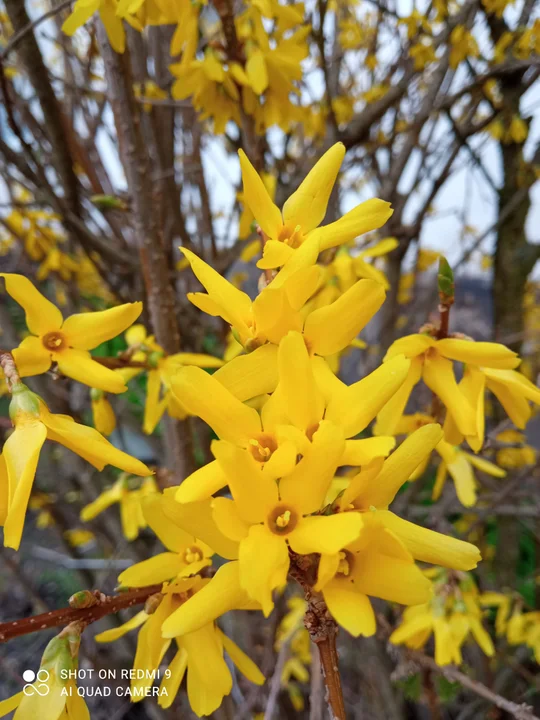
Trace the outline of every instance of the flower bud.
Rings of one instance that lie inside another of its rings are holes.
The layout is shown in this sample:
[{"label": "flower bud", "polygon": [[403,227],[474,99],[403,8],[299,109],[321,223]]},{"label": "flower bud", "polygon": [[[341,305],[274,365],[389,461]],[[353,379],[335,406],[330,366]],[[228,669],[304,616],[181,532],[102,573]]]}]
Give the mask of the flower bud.
[{"label": "flower bud", "polygon": [[13,386],[12,393],[12,397],[9,408],[9,414],[12,421],[15,425],[18,416],[23,415],[30,415],[39,418],[40,414],[40,404],[41,398],[33,392],[23,383],[18,383]]}]

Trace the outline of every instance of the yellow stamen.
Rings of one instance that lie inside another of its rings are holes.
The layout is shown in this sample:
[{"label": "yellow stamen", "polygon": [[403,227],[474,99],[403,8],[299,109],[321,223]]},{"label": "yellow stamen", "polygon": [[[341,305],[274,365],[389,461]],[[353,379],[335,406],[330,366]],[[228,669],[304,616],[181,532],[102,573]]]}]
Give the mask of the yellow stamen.
[{"label": "yellow stamen", "polygon": [[200,562],[203,558],[202,552],[197,548],[187,548],[184,554],[184,559],[187,564],[191,564],[195,562]]},{"label": "yellow stamen", "polygon": [[346,576],[350,575],[350,567],[349,562],[347,559],[347,554],[343,551],[339,551],[339,561],[337,573]]},{"label": "yellow stamen", "polygon": [[287,527],[290,521],[291,515],[291,511],[287,510],[284,512],[276,518],[275,522],[276,524],[279,528],[283,528]]}]

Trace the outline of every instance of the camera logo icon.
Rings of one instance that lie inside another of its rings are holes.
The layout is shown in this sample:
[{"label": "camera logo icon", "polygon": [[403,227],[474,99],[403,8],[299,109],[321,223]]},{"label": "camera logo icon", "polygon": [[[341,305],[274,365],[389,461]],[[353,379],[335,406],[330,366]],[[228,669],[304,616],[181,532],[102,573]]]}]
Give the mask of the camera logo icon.
[{"label": "camera logo icon", "polygon": [[37,674],[30,670],[25,670],[23,673],[23,679],[26,683],[23,688],[23,693],[27,696],[39,695],[39,696],[43,697],[47,696],[50,690],[49,686],[46,684],[50,676],[48,671],[44,669],[40,669]]}]

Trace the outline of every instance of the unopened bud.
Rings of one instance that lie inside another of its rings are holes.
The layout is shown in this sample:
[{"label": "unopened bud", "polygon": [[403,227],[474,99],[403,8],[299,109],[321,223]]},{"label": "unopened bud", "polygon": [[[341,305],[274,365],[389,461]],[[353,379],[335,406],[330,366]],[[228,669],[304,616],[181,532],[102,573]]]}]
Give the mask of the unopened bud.
[{"label": "unopened bud", "polygon": [[12,397],[9,408],[9,415],[14,424],[18,415],[24,414],[39,417],[40,411],[40,397],[29,389],[24,383],[16,383],[12,389]]},{"label": "unopened bud", "polygon": [[438,280],[438,288],[441,301],[449,301],[454,299],[454,277],[453,272],[448,262],[445,257],[441,256],[439,259]]},{"label": "unopened bud", "polygon": [[84,590],[78,592],[74,594],[70,597],[68,602],[71,607],[77,609],[88,608],[100,603],[99,600],[94,593],[89,590]]},{"label": "unopened bud", "polygon": [[90,199],[93,204],[100,210],[117,210],[124,211],[128,210],[128,204],[123,200],[114,196],[102,194],[92,195]]}]

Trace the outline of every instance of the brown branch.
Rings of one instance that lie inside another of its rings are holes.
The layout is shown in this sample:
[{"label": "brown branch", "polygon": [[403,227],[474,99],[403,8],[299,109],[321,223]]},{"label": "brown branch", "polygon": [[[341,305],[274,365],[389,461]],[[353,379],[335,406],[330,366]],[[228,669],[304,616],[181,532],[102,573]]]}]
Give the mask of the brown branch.
[{"label": "brown branch", "polygon": [[322,594],[313,589],[317,572],[318,560],[316,555],[300,556],[290,551],[290,576],[297,581],[303,589],[308,606],[304,619],[304,624],[310,635],[311,640],[318,646],[322,672],[326,688],[326,699],[332,720],[346,720],[345,708],[340,675],[336,641],[338,626],[328,610],[326,603]]},{"label": "brown branch", "polygon": [[162,588],[161,584],[128,590],[116,596],[106,596],[96,593],[97,602],[89,607],[79,608],[67,607],[15,621],[0,623],[0,644],[15,638],[41,630],[67,625],[73,622],[78,622],[87,625],[96,621],[109,614],[114,614],[121,610],[145,603],[150,596],[160,592]]},{"label": "brown branch", "polygon": [[73,0],[65,0],[58,5],[26,25],[11,36],[8,42],[0,53],[0,60],[5,59],[10,52],[18,45],[25,36],[46,20],[51,18],[70,6]]},{"label": "brown branch", "polygon": [[518,704],[508,700],[494,692],[480,682],[472,679],[452,666],[440,666],[436,664],[434,660],[416,651],[409,650],[407,654],[412,660],[422,667],[442,675],[451,682],[457,682],[467,689],[508,713],[518,720],[540,720],[532,711],[531,707],[525,704]]}]

